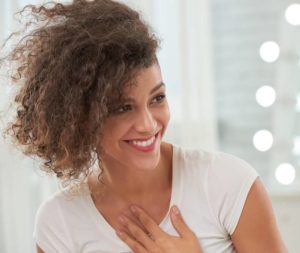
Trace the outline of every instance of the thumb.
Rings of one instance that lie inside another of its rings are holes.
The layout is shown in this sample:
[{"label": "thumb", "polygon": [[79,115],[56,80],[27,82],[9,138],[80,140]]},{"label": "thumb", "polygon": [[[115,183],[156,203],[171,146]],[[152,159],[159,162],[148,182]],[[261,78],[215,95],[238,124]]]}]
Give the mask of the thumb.
[{"label": "thumb", "polygon": [[175,204],[171,209],[171,220],[174,227],[180,236],[184,238],[187,237],[191,236],[192,233],[193,235],[193,232],[186,224],[177,206]]}]

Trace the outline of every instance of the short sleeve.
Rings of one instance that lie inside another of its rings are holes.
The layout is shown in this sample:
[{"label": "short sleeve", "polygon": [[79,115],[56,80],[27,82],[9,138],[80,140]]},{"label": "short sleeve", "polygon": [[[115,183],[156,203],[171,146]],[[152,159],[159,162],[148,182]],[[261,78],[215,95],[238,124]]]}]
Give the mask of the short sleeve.
[{"label": "short sleeve", "polygon": [[33,237],[35,241],[39,246],[45,253],[74,253],[71,246],[71,241],[68,235],[64,219],[60,211],[60,207],[55,198],[52,198],[42,203],[38,210],[36,214],[34,228]]},{"label": "short sleeve", "polygon": [[214,155],[207,173],[207,192],[207,196],[212,212],[220,226],[230,235],[232,235],[236,227],[240,217],[249,192],[255,180],[258,176],[258,174],[254,168],[244,161],[234,156],[220,152]]}]

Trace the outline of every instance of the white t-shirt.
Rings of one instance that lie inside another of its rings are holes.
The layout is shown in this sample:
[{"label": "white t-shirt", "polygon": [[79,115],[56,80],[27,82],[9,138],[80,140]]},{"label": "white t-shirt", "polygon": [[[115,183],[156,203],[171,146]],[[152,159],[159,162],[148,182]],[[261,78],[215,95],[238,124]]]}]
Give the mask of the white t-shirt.
[{"label": "white t-shirt", "polygon": [[[172,192],[169,210],[163,220],[159,225],[161,229],[172,235],[178,235],[171,222],[169,215],[170,207],[175,204],[179,207],[187,224],[197,236],[204,253],[231,253],[235,252],[230,236],[234,232],[242,211],[248,193],[258,174],[252,167],[245,162],[231,155],[223,153],[213,153],[200,150],[186,149],[173,145],[173,165]],[[115,253],[132,252],[128,246],[117,237],[115,231],[96,208],[90,194],[82,194],[69,199],[61,192],[57,192],[41,205],[36,215],[34,234],[35,242],[47,253]]]}]

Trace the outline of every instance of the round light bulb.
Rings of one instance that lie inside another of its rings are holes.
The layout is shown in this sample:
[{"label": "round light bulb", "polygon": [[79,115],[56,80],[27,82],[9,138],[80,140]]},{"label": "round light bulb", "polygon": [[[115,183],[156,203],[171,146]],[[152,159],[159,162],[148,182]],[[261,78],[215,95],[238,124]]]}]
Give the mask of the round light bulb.
[{"label": "round light bulb", "polygon": [[294,139],[293,152],[294,155],[299,156],[300,154],[300,136],[296,136]]},{"label": "round light bulb", "polygon": [[260,48],[260,55],[262,59],[266,62],[270,62],[268,63],[274,62],[278,59],[280,52],[280,48],[278,44],[276,42],[272,41],[267,41],[262,44]]},{"label": "round light bulb", "polygon": [[267,130],[261,130],[257,132],[256,132],[253,138],[253,143],[256,149],[263,152],[268,150],[272,147],[273,143],[273,136],[271,132]]},{"label": "round light bulb", "polygon": [[275,173],[275,177],[279,183],[283,184],[284,185],[288,185],[292,184],[295,179],[295,175],[296,173],[295,169],[291,164],[287,163],[282,163],[284,164],[280,164],[276,169]]},{"label": "round light bulb", "polygon": [[272,105],[274,102],[276,98],[276,93],[274,89],[270,86],[263,86],[259,88],[256,93],[256,100],[258,104],[264,107],[268,107]]},{"label": "round light bulb", "polygon": [[300,25],[300,4],[298,4],[294,3],[296,4],[292,4],[286,9],[285,13],[285,17],[288,23],[292,25]]}]

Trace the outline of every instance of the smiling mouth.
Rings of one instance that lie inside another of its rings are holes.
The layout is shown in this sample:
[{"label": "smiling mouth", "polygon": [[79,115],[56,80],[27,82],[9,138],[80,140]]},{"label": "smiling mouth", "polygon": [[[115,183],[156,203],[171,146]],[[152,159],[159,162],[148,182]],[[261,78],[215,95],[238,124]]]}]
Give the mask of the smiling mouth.
[{"label": "smiling mouth", "polygon": [[134,140],[126,140],[125,142],[129,144],[131,146],[141,151],[151,151],[155,146],[156,140],[158,136],[159,132],[158,133],[151,137],[147,139],[142,140],[138,139]]}]

